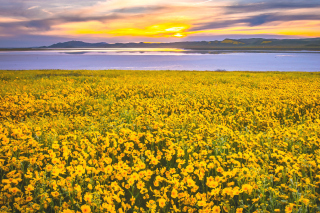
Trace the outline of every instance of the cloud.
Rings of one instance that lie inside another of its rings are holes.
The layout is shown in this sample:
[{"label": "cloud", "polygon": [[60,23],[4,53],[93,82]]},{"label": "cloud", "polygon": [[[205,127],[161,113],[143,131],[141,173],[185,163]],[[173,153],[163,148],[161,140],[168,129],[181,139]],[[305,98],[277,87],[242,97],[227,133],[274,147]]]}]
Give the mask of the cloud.
[{"label": "cloud", "polygon": [[110,12],[117,13],[126,13],[130,14],[131,13],[135,14],[140,13],[150,13],[158,11],[164,9],[168,8],[164,6],[142,6],[138,7],[134,6],[135,7],[125,7],[113,10]]},{"label": "cloud", "polygon": [[[27,28],[34,31],[38,29],[39,33],[51,30],[53,26],[64,25],[71,23],[80,23],[93,21],[104,23],[106,28],[111,25],[116,23],[124,23],[129,24],[134,22],[138,20],[147,25],[151,21],[155,19],[163,19],[163,17],[160,17],[161,13],[174,13],[177,8],[162,6],[157,6],[125,7],[120,8],[113,10],[107,12],[102,15],[94,15],[94,10],[85,9],[73,10],[68,10],[68,15],[64,15],[64,13],[57,13],[55,14],[49,10],[43,9],[37,6],[33,6],[31,10],[35,10],[40,9],[40,11],[44,12],[50,15],[50,16],[39,17],[35,18],[29,18],[25,21],[0,23],[0,26],[7,28],[9,31],[15,28],[17,32],[23,28],[25,33]],[[111,24],[110,21],[114,21]]]},{"label": "cloud", "polygon": [[[221,0],[217,1],[209,0],[178,0],[174,1],[152,0],[70,0],[53,0],[49,1],[37,0],[0,0],[0,32],[0,36],[27,35],[78,36],[79,39],[93,37],[100,32],[100,36],[118,38],[120,32],[124,32],[129,39],[131,32],[135,31],[135,36],[152,35],[156,37],[167,36],[167,33],[161,33],[169,23],[174,23],[178,26],[168,27],[174,29],[182,24],[189,25],[183,32],[188,37],[202,34],[204,30],[207,36],[235,30],[242,30],[241,34],[259,28],[261,34],[274,33],[273,29],[286,28],[286,23],[299,21],[300,33],[306,30],[320,32],[317,28],[320,24],[320,0],[314,0],[267,0]],[[311,19],[316,22],[314,26],[307,26]],[[160,30],[156,30],[151,26],[165,26]],[[79,36],[79,32],[84,33]]]},{"label": "cloud", "polygon": [[115,20],[121,18],[119,15],[115,14],[110,14],[112,15],[100,16],[87,16],[89,17],[83,16],[85,17],[77,16],[65,16],[49,18],[36,20],[30,20],[26,21],[14,22],[0,23],[0,27],[13,28],[20,28],[22,27],[31,28],[35,30],[42,30],[47,31],[45,30],[50,30],[52,26],[72,22],[83,22],[95,20],[96,21],[106,21]]},{"label": "cloud", "polygon": [[199,3],[194,3],[194,5],[197,5],[207,3],[213,1],[211,0],[206,0],[208,1],[197,2]]},{"label": "cloud", "polygon": [[273,1],[269,1],[267,2],[263,2],[247,4],[243,4],[231,5],[224,7],[226,15],[227,14],[238,13],[259,12],[264,12],[270,10],[290,10],[295,9],[310,8],[314,8],[319,7],[320,9],[320,1],[316,2],[310,1],[311,2],[301,1],[300,2],[294,1],[296,2],[289,1],[291,2],[285,1],[277,2]]},{"label": "cloud", "polygon": [[45,9],[42,9],[42,11],[51,15],[55,14]]},{"label": "cloud", "polygon": [[194,31],[205,30],[223,28],[227,28],[237,24],[246,24],[251,27],[256,26],[262,25],[268,23],[277,21],[286,22],[292,21],[311,20],[320,20],[320,15],[283,15],[276,13],[271,13],[267,14],[263,14],[254,16],[246,17],[234,20],[226,20],[209,22],[201,24],[199,24],[195,27],[188,30],[190,31]]},{"label": "cloud", "polygon": [[320,20],[320,15],[288,15],[270,14],[264,14],[262,15],[254,16],[247,19],[240,20],[243,21],[251,26],[256,26],[271,22],[278,21],[284,22],[295,21],[300,20],[298,21],[305,20]]},{"label": "cloud", "polygon": [[1,16],[16,17],[23,17],[33,19],[39,19],[47,17],[49,15],[58,14],[65,11],[67,7],[71,12],[83,9],[89,8],[102,2],[107,2],[112,0],[70,0],[66,1],[62,0],[52,0],[48,1],[38,0],[9,0],[11,1],[5,0],[0,0],[0,12]]},{"label": "cloud", "polygon": [[34,8],[39,8],[39,6],[31,6],[33,7],[30,7],[26,10],[36,9]]}]

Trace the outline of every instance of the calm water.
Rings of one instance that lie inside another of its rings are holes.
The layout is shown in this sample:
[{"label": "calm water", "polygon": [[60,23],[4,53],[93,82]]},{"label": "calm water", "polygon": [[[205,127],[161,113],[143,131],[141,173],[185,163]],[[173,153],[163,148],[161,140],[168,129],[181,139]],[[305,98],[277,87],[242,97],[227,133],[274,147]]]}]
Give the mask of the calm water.
[{"label": "calm water", "polygon": [[231,71],[320,71],[320,52],[304,51],[266,51],[262,52],[256,51],[245,52],[223,51],[193,51],[178,49],[148,49],[55,49],[39,51],[16,51],[0,52],[0,70],[17,70],[40,69],[77,69],[100,70],[112,69],[143,70],[187,70],[210,71],[222,70]]}]

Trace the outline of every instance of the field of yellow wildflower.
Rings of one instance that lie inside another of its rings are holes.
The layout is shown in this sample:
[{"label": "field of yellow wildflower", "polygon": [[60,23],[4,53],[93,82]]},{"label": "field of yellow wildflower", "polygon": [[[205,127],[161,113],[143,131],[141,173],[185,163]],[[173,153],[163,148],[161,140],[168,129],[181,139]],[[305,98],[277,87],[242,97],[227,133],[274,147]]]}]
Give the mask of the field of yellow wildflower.
[{"label": "field of yellow wildflower", "polygon": [[232,213],[251,212],[320,212],[320,73],[240,72],[89,71],[0,71],[0,212],[61,212],[65,213],[116,212],[226,212]]}]

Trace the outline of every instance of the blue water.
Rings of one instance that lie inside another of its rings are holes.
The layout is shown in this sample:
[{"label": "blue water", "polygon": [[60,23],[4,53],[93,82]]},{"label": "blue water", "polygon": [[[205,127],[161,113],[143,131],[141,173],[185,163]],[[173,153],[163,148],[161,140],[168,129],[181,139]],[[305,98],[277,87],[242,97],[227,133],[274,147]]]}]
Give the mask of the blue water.
[{"label": "blue water", "polygon": [[18,70],[41,69],[61,69],[76,70],[80,69],[97,70],[117,69],[136,70],[181,70],[214,71],[218,70],[233,71],[305,71],[309,72],[314,71],[320,71],[320,52],[310,51],[267,51],[261,52],[257,51],[245,52],[223,51],[191,51],[179,49],[83,49],[51,49],[53,50],[33,51],[14,51],[0,52],[0,70]]}]

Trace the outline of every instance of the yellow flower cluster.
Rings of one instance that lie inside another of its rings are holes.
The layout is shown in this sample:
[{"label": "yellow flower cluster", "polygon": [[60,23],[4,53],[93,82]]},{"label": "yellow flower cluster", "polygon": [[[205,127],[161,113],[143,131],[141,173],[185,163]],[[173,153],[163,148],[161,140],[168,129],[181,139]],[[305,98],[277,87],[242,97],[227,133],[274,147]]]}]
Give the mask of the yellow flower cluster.
[{"label": "yellow flower cluster", "polygon": [[251,212],[318,212],[320,204],[320,75],[315,73],[192,72],[95,71],[0,71],[0,212],[55,212],[70,213],[111,212],[228,212],[232,213]]}]

